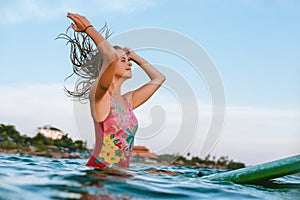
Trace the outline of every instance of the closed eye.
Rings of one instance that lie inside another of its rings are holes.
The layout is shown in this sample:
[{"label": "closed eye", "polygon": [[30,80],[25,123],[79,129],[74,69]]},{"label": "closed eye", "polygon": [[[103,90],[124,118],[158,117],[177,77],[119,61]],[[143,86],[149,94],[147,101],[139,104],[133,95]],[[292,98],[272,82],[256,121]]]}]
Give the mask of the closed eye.
[{"label": "closed eye", "polygon": [[127,62],[127,59],[125,57],[121,57],[121,62]]}]

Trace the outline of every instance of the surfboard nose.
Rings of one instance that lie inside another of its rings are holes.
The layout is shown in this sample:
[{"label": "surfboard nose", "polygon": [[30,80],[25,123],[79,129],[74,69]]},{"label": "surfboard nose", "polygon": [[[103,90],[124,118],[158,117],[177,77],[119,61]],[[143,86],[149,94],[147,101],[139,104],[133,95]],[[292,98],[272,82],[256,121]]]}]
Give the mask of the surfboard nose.
[{"label": "surfboard nose", "polygon": [[296,155],[294,156],[285,158],[278,160],[273,161],[266,163],[253,166],[239,169],[205,176],[201,177],[201,178],[212,181],[221,181],[232,182],[241,184],[250,183],[257,183],[261,181],[265,181],[287,175],[295,174],[300,172],[300,155]]}]

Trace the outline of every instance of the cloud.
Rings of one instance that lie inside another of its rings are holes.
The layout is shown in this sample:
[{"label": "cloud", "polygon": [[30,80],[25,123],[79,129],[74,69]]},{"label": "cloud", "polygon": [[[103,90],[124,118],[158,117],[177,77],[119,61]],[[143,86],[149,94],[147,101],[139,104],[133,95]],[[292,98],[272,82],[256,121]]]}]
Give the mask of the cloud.
[{"label": "cloud", "polygon": [[1,6],[0,11],[0,24],[16,24],[21,23],[25,21],[31,20],[38,21],[50,20],[62,11],[62,7],[58,4],[53,3],[52,5],[43,3],[44,2],[33,0],[24,0],[22,1],[9,1],[9,3],[7,3]]},{"label": "cloud", "polygon": [[262,108],[251,106],[227,106],[227,114],[233,117],[259,117],[257,116],[264,117],[280,118],[293,117],[300,117],[300,112],[296,110],[292,110],[276,109],[270,109]]},{"label": "cloud", "polygon": [[52,84],[50,85],[29,85],[7,86],[0,86],[1,97],[0,100],[0,123],[12,124],[23,134],[29,135],[31,136],[35,134],[37,127],[49,124],[57,127],[66,133],[74,133],[74,128],[72,114],[73,116],[72,103],[64,94],[62,89],[62,85],[56,84]]},{"label": "cloud", "polygon": [[87,2],[83,1],[65,1],[55,0],[49,1],[27,0],[18,1],[16,0],[10,1],[5,1],[5,3],[1,2],[0,13],[0,24],[17,24],[31,20],[41,22],[46,21],[50,21],[59,18],[59,16],[66,15],[66,12],[70,12],[87,13],[91,15],[97,16],[105,14],[115,14],[126,15],[135,12],[144,10],[154,6],[157,3],[153,1],[141,0],[134,0],[130,1],[116,0],[95,0]]},{"label": "cloud", "polygon": [[228,155],[230,158],[244,162],[248,164],[256,164],[289,156],[296,154],[299,154],[300,128],[299,124],[300,116],[299,110],[291,110],[275,108],[263,108],[252,106],[228,106],[227,111],[225,124],[222,136],[211,154],[214,155],[221,156]]},{"label": "cloud", "polygon": [[94,2],[96,5],[97,3],[99,8],[103,7],[102,11],[106,11],[106,13],[114,13],[129,14],[137,11],[141,11],[153,6],[156,5],[156,2],[147,0],[133,0],[129,1],[119,0],[110,0],[106,1],[104,0],[100,1],[96,0]]}]

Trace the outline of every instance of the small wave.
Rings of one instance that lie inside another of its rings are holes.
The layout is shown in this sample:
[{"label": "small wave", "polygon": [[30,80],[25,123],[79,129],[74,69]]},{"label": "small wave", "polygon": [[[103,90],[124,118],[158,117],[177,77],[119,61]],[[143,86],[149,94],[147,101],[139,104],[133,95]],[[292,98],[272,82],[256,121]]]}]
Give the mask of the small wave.
[{"label": "small wave", "polygon": [[273,180],[264,185],[243,185],[226,182],[212,182],[200,178],[202,176],[222,172],[219,170],[208,168],[200,168],[180,166],[157,166],[142,164],[132,164],[129,169],[115,169],[95,170],[85,166],[86,159],[55,159],[30,156],[0,154],[0,199],[108,199],[283,199],[295,199],[300,193],[300,177],[296,176],[287,176]]}]

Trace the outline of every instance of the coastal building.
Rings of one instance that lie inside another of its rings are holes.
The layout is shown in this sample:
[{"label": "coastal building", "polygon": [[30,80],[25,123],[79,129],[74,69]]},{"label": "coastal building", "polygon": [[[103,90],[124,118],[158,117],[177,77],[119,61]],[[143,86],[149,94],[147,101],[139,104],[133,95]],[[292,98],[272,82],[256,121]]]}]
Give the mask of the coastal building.
[{"label": "coastal building", "polygon": [[54,140],[59,139],[61,139],[63,135],[63,132],[60,130],[56,128],[52,127],[48,125],[41,127],[38,128],[38,132],[42,134],[44,136],[48,138],[50,138]]},{"label": "coastal building", "polygon": [[153,153],[150,152],[149,149],[144,146],[134,146],[132,151],[131,154],[131,161],[135,162],[150,163],[157,163],[158,156]]}]

